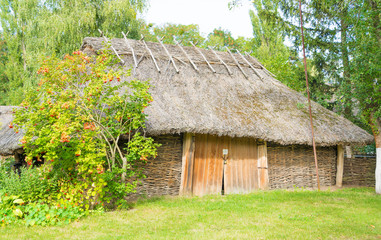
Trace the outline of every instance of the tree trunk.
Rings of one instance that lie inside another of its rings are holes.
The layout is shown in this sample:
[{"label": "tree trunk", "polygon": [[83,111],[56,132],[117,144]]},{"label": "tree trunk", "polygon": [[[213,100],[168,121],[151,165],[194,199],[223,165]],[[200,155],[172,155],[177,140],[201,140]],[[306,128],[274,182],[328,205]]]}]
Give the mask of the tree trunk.
[{"label": "tree trunk", "polygon": [[27,70],[26,57],[26,49],[25,44],[23,38],[21,41],[22,48],[23,58],[23,66],[25,72]]},{"label": "tree trunk", "polygon": [[373,134],[375,139],[376,147],[376,163],[375,178],[376,184],[375,189],[377,194],[381,194],[381,131],[381,120],[379,119],[371,119],[371,125]]},{"label": "tree trunk", "polygon": [[[375,138],[376,146],[376,168],[375,175],[376,185],[375,189],[377,194],[381,194],[381,119],[373,119],[373,118],[372,114],[370,119],[371,123],[372,131]],[[379,15],[379,8],[378,1],[373,0],[369,0],[370,5],[372,13],[372,22],[374,34],[379,44],[381,44],[381,23]]]},{"label": "tree trunk", "polygon": [[126,158],[122,156],[122,168],[123,172],[121,178],[122,183],[125,183],[126,179],[127,164],[127,160]]},{"label": "tree trunk", "polygon": [[[376,170],[375,174],[376,186],[376,192],[377,194],[381,194],[381,149],[380,144],[376,149]],[[381,136],[379,136],[379,141],[381,141]]]},{"label": "tree trunk", "polygon": [[[343,83],[348,84],[350,80],[350,66],[348,49],[347,34],[348,26],[347,19],[348,15],[347,6],[346,6],[342,9],[340,22],[341,28],[341,50],[343,65]],[[344,109],[344,114],[346,118],[352,119],[352,111],[351,106],[346,106],[345,104]],[[349,99],[350,102],[352,102],[352,99]]]},{"label": "tree trunk", "polygon": [[[376,133],[378,134],[374,134],[375,138],[376,146],[376,165],[375,178],[376,184],[375,189],[377,194],[381,194],[381,133],[379,132]],[[378,129],[380,129],[381,126],[377,126],[379,127]]]}]

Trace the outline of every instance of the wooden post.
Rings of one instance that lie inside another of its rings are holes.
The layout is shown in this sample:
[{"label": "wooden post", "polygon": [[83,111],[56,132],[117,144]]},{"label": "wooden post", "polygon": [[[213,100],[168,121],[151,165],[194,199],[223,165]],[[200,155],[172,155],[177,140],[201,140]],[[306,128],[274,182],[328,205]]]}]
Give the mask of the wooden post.
[{"label": "wooden post", "polygon": [[262,142],[264,143],[258,144],[258,178],[259,188],[262,190],[267,190],[269,187],[268,165],[267,154],[267,146],[266,142]]},{"label": "wooden post", "polygon": [[337,165],[336,182],[336,186],[338,187],[342,187],[343,174],[344,166],[344,148],[342,145],[338,145],[337,148]]},{"label": "wooden post", "polygon": [[194,162],[195,142],[195,138],[194,134],[189,133],[185,133],[183,139],[183,143],[182,164],[181,182],[180,189],[180,195],[191,195],[192,193],[193,170],[194,166]]},{"label": "wooden post", "polygon": [[381,194],[381,148],[378,146],[376,146],[376,164],[375,177],[376,185],[375,189],[377,194]]},{"label": "wooden post", "polygon": [[347,158],[352,158],[352,154],[353,156],[352,151],[352,150],[351,146],[346,146],[345,149]]}]

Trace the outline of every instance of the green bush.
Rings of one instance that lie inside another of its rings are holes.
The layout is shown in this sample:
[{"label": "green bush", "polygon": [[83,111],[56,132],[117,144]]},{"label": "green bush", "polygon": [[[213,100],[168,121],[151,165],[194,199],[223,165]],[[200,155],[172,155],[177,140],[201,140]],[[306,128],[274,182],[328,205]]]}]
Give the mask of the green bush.
[{"label": "green bush", "polygon": [[[15,117],[11,125],[15,131],[24,129],[24,137],[20,140],[26,155],[25,160],[28,165],[32,165],[35,161],[44,159],[46,164],[42,165],[38,170],[30,170],[26,175],[23,171],[19,179],[15,174],[6,179],[0,180],[9,194],[16,194],[31,203],[39,199],[45,201],[50,197],[53,202],[60,203],[64,201],[68,201],[87,210],[93,210],[103,205],[116,202],[134,189],[138,180],[143,176],[140,169],[134,168],[155,157],[158,144],[154,143],[152,138],[148,137],[141,133],[145,126],[146,115],[145,110],[153,100],[149,92],[150,82],[133,79],[125,79],[131,74],[118,65],[119,61],[115,56],[105,52],[93,57],[86,56],[83,52],[76,51],[71,55],[67,55],[62,59],[51,57],[46,58],[38,71],[39,85],[25,94],[25,98],[19,108],[15,109]],[[128,145],[122,150],[120,143],[120,134],[127,134],[129,138]],[[53,197],[48,193],[54,192]]]},{"label": "green bush", "polygon": [[56,206],[44,204],[40,202],[34,202],[25,206],[25,216],[23,221],[27,226],[40,225],[56,225],[67,224],[74,221],[78,219],[87,213],[84,210],[66,201],[64,204],[57,204]]},{"label": "green bush", "polygon": [[9,195],[14,195],[18,196],[27,202],[31,202],[39,200],[44,200],[45,202],[56,201],[56,194],[59,189],[57,178],[55,175],[51,174],[44,177],[41,172],[39,168],[21,168],[21,172],[19,176],[19,174],[13,171],[9,171],[3,166],[0,170],[0,187],[3,191]]},{"label": "green bush", "polygon": [[67,224],[78,219],[87,213],[80,208],[75,206],[68,202],[64,202],[63,204],[49,205],[40,201],[27,203],[17,196],[13,195],[9,195],[2,190],[0,192],[0,225],[4,226],[10,224],[15,223],[24,224],[28,226],[39,225],[56,225]]}]

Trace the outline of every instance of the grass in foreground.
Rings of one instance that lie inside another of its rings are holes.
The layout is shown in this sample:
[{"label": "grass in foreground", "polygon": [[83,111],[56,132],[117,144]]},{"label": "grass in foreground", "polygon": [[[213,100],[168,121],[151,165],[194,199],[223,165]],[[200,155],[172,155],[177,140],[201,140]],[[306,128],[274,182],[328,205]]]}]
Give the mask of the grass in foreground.
[{"label": "grass in foreground", "polygon": [[346,189],[333,192],[325,191],[320,192],[303,190],[289,191],[262,191],[246,195],[208,196],[201,198],[196,197],[190,198],[160,198],[137,202],[131,210],[118,211],[92,215],[70,225],[53,227],[41,227],[9,226],[0,228],[0,239],[7,239],[381,239],[381,196],[374,193],[374,189],[360,188],[358,189]]}]

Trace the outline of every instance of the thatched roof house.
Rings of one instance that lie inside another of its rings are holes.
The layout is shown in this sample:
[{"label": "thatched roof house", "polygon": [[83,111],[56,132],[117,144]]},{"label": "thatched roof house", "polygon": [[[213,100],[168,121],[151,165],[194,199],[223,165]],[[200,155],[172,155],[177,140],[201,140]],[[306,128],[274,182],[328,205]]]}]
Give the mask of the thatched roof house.
[{"label": "thatched roof house", "polygon": [[[182,47],[170,45],[165,45],[166,50],[158,43],[128,40],[128,45],[124,39],[114,39],[110,41],[113,47],[122,58],[126,67],[131,69],[134,65],[131,47],[139,64],[132,76],[141,79],[150,79],[153,86],[151,93],[154,99],[151,107],[147,108],[148,120],[148,131],[154,135],[180,133],[186,132],[235,137],[249,137],[278,143],[283,145],[298,144],[312,145],[307,99],[300,93],[290,89],[275,79],[254,58],[233,53],[231,56],[228,52],[218,52],[190,47]],[[322,146],[329,146],[341,144],[365,144],[372,141],[372,137],[365,131],[344,118],[314,102],[311,107],[314,120],[316,143]],[[81,50],[87,52],[97,51],[103,48],[104,38],[85,38]],[[156,68],[148,49],[152,52],[158,67]],[[174,59],[175,65],[171,64],[169,55]]]},{"label": "thatched roof house", "polygon": [[[144,80],[149,79],[152,86],[150,90],[154,100],[148,109],[147,132],[162,144],[158,158],[152,161],[146,169],[148,178],[143,181],[143,187],[137,191],[149,196],[154,195],[188,193],[199,195],[218,193],[222,190],[226,193],[249,192],[256,189],[300,187],[316,187],[311,138],[307,100],[302,94],[290,89],[274,78],[260,63],[250,56],[237,53],[221,52],[177,45],[171,45],[126,39],[112,39],[111,43],[112,49],[121,59],[120,64],[127,69],[133,68],[132,75],[127,79],[136,78]],[[341,170],[342,145],[365,144],[372,142],[372,136],[346,119],[313,102],[312,111],[316,142],[318,146],[319,170],[322,185],[334,185]],[[85,38],[81,50],[92,55],[104,48],[104,38]],[[2,136],[9,136],[0,134],[0,145]]]},{"label": "thatched roof house", "polygon": [[[142,190],[146,195],[165,194],[191,193],[198,195],[218,193],[223,189],[225,193],[249,192],[255,189],[299,187],[316,187],[312,148],[307,146],[312,144],[307,100],[302,94],[290,89],[275,79],[260,63],[250,56],[239,53],[221,52],[190,47],[124,39],[112,39],[110,49],[120,57],[122,66],[133,69],[131,78],[150,79],[152,86],[151,93],[154,100],[151,106],[146,111],[148,115],[147,131],[163,144],[160,150],[159,159],[153,161],[146,171],[149,178],[144,181]],[[316,142],[318,146],[319,167],[320,179],[323,185],[341,184],[342,173],[343,145],[360,144],[367,144],[373,141],[372,136],[346,119],[313,102],[312,111]],[[85,38],[81,50],[89,54],[95,54],[104,47],[105,38]]]}]

